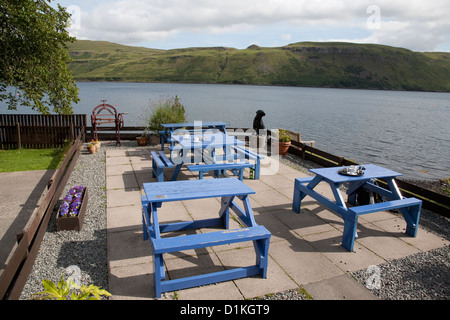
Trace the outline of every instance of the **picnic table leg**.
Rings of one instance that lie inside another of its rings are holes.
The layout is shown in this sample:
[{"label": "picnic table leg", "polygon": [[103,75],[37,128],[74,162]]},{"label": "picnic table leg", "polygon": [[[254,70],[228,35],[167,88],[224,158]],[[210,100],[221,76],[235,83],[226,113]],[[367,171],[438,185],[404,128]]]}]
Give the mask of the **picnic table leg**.
[{"label": "picnic table leg", "polygon": [[182,166],[182,164],[180,164],[176,166],[172,177],[171,181],[176,181],[179,174],[181,170]]},{"label": "picnic table leg", "polygon": [[[143,240],[146,241],[149,239],[149,233],[145,219],[145,210],[143,207],[142,218],[143,236]],[[148,204],[143,203],[143,205],[149,206],[148,205]]]},{"label": "picnic table leg", "polygon": [[293,200],[293,204],[292,208],[296,213],[300,213],[301,201],[306,195],[300,191],[300,185],[301,185],[300,181],[296,180],[295,179],[294,191]]},{"label": "picnic table leg", "polygon": [[158,179],[158,182],[163,182],[164,180],[163,168],[159,168],[157,165],[155,160],[153,158],[152,161],[152,177]]},{"label": "picnic table leg", "polygon": [[161,273],[161,269],[164,267],[161,254],[158,254],[154,256],[155,262],[154,280],[155,284],[155,293],[157,298],[161,298],[162,290],[161,285],[161,281],[164,280],[164,269]]},{"label": "picnic table leg", "polygon": [[242,181],[243,181],[243,177],[244,169],[243,168],[239,170],[239,180]]},{"label": "picnic table leg", "polygon": [[260,178],[260,159],[259,156],[256,160],[255,167],[255,180],[259,180]]},{"label": "picnic table leg", "polygon": [[[406,208],[401,208],[399,209],[401,213],[407,224],[406,233],[407,234],[412,237],[416,237],[420,218],[421,208],[421,204]],[[394,195],[393,200],[399,200],[403,199],[401,192],[396,183],[394,179],[388,179],[387,182],[390,189],[393,195]]]},{"label": "picnic table leg", "polygon": [[270,241],[270,237],[268,238],[255,241],[254,240],[254,245],[256,253],[256,265],[258,265],[260,269],[262,277],[265,279],[267,278],[268,260],[269,255],[268,254],[269,247]]},{"label": "picnic table leg", "polygon": [[222,220],[224,228],[228,230],[229,228],[229,210],[232,203],[234,197],[223,197],[221,200],[221,208],[219,214],[219,215]]},{"label": "picnic table leg", "polygon": [[165,142],[166,138],[165,137],[165,133],[160,133],[160,139],[161,147],[161,151],[164,151],[165,147]]},{"label": "picnic table leg", "polygon": [[344,217],[344,229],[342,242],[342,246],[347,250],[351,252],[354,248],[354,244],[357,230],[357,222],[358,218],[356,215],[353,219],[349,217]]},{"label": "picnic table leg", "polygon": [[321,179],[320,177],[316,176],[306,187],[303,185],[299,179],[295,179],[294,189],[293,202],[292,208],[294,212],[299,213],[300,213],[301,202],[303,199],[307,194],[302,191],[302,188],[307,188],[311,190],[313,189],[320,183]]},{"label": "picnic table leg", "polygon": [[407,234],[412,237],[417,237],[418,225],[419,227],[420,214],[422,205],[420,204],[418,205],[407,208],[403,208],[400,210],[407,224],[406,233]]}]

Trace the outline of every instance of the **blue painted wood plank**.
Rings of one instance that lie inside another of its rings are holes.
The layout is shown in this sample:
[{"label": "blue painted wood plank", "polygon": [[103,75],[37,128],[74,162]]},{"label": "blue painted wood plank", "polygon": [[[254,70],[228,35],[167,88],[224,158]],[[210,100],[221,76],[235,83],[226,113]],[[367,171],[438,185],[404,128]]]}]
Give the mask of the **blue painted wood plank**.
[{"label": "blue painted wood plank", "polygon": [[412,206],[416,206],[421,205],[422,201],[415,198],[403,198],[405,199],[382,202],[366,205],[353,207],[348,209],[358,215],[362,215],[376,212],[389,210]]},{"label": "blue painted wood plank", "polygon": [[248,267],[244,267],[221,271],[219,272],[183,278],[180,279],[168,280],[161,283],[161,287],[163,292],[179,290],[193,287],[200,286],[228,281],[243,278],[250,277],[262,274],[262,272],[259,266],[250,266]]},{"label": "blue painted wood plank", "polygon": [[160,167],[164,168],[165,166],[164,162],[161,160],[157,152],[152,151],[151,153],[153,161],[155,162],[158,167]]},{"label": "blue painted wood plank", "polygon": [[167,168],[173,168],[174,166],[174,165],[170,159],[166,156],[164,152],[160,151],[159,150],[158,154],[160,158],[164,163]]},{"label": "blue painted wood plank", "polygon": [[264,226],[256,226],[247,228],[228,230],[206,233],[182,236],[178,237],[156,239],[152,239],[155,254],[160,254],[207,247],[217,246],[241,242],[252,241],[270,238],[271,234]]},{"label": "blue painted wood plank", "polygon": [[249,163],[245,163],[240,162],[242,163],[218,163],[214,164],[194,165],[188,165],[187,167],[189,171],[193,172],[197,171],[201,171],[206,172],[216,170],[237,169],[253,167],[253,164]]},{"label": "blue painted wood plank", "polygon": [[[162,124],[162,127],[166,129],[182,128],[187,127],[195,127],[195,123],[196,124],[198,123],[190,122],[192,123],[178,123],[166,124]],[[201,123],[202,127],[218,127],[229,126],[229,124],[224,122],[197,122],[200,123]]]},{"label": "blue painted wood plank", "polygon": [[320,168],[318,169],[310,169],[311,172],[321,176],[326,180],[331,181],[334,183],[350,182],[355,181],[374,179],[381,178],[392,178],[403,175],[402,174],[391,170],[374,165],[369,164],[362,166],[366,168],[364,176],[359,177],[355,177],[347,176],[339,174],[339,171],[343,169],[343,167]]},{"label": "blue painted wood plank", "polygon": [[161,233],[165,233],[179,231],[189,230],[205,228],[219,227],[224,226],[223,224],[223,220],[220,218],[213,218],[211,219],[199,220],[184,222],[175,223],[160,225],[160,231]]},{"label": "blue painted wood plank", "polygon": [[238,195],[246,195],[255,194],[255,191],[236,178],[226,178],[218,180],[216,179],[198,180],[175,181],[156,183],[147,183],[143,185],[148,202],[158,202],[162,203],[171,201],[190,200],[206,198],[222,197]]}]

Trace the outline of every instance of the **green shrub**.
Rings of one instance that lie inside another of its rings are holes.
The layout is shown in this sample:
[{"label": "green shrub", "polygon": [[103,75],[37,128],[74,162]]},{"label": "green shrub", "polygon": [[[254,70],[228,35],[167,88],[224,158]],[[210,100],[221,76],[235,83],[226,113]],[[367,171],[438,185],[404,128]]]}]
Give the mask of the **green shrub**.
[{"label": "green shrub", "polygon": [[185,114],[185,110],[184,106],[180,103],[179,99],[176,95],[175,97],[161,98],[157,101],[151,101],[148,112],[146,123],[148,131],[152,131],[156,133],[163,130],[162,124],[175,123],[182,123],[186,122]]}]

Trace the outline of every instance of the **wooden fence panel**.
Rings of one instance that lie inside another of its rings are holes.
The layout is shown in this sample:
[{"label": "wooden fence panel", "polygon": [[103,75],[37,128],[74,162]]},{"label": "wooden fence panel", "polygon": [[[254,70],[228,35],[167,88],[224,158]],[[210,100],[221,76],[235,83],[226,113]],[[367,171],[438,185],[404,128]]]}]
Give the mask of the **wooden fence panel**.
[{"label": "wooden fence panel", "polygon": [[47,230],[47,227],[55,206],[63,191],[79,157],[85,136],[85,130],[81,130],[76,141],[72,141],[72,147],[67,153],[63,162],[52,178],[52,183],[47,191],[45,191],[45,198],[34,211],[23,231],[17,234],[17,245],[10,254],[11,258],[0,277],[0,300],[4,299],[15,300],[19,299],[33,266],[39,250],[41,242]]},{"label": "wooden fence panel", "polygon": [[80,134],[81,130],[85,130],[86,126],[86,115],[43,115],[21,114],[0,114],[0,149],[32,148],[62,147],[66,141],[72,141]]}]

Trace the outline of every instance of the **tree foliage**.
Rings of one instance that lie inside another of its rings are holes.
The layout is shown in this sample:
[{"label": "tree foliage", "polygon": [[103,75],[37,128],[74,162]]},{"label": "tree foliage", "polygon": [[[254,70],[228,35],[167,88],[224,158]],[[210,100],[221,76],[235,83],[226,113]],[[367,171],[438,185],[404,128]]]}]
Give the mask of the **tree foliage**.
[{"label": "tree foliage", "polygon": [[0,101],[6,100],[10,110],[15,110],[19,104],[30,107],[34,110],[44,114],[49,113],[52,107],[54,112],[61,114],[72,114],[72,104],[79,101],[78,90],[68,66],[71,59],[67,51],[67,43],[76,41],[69,34],[67,30],[70,14],[58,4],[57,10],[49,5],[51,0],[2,0],[0,7]]}]

